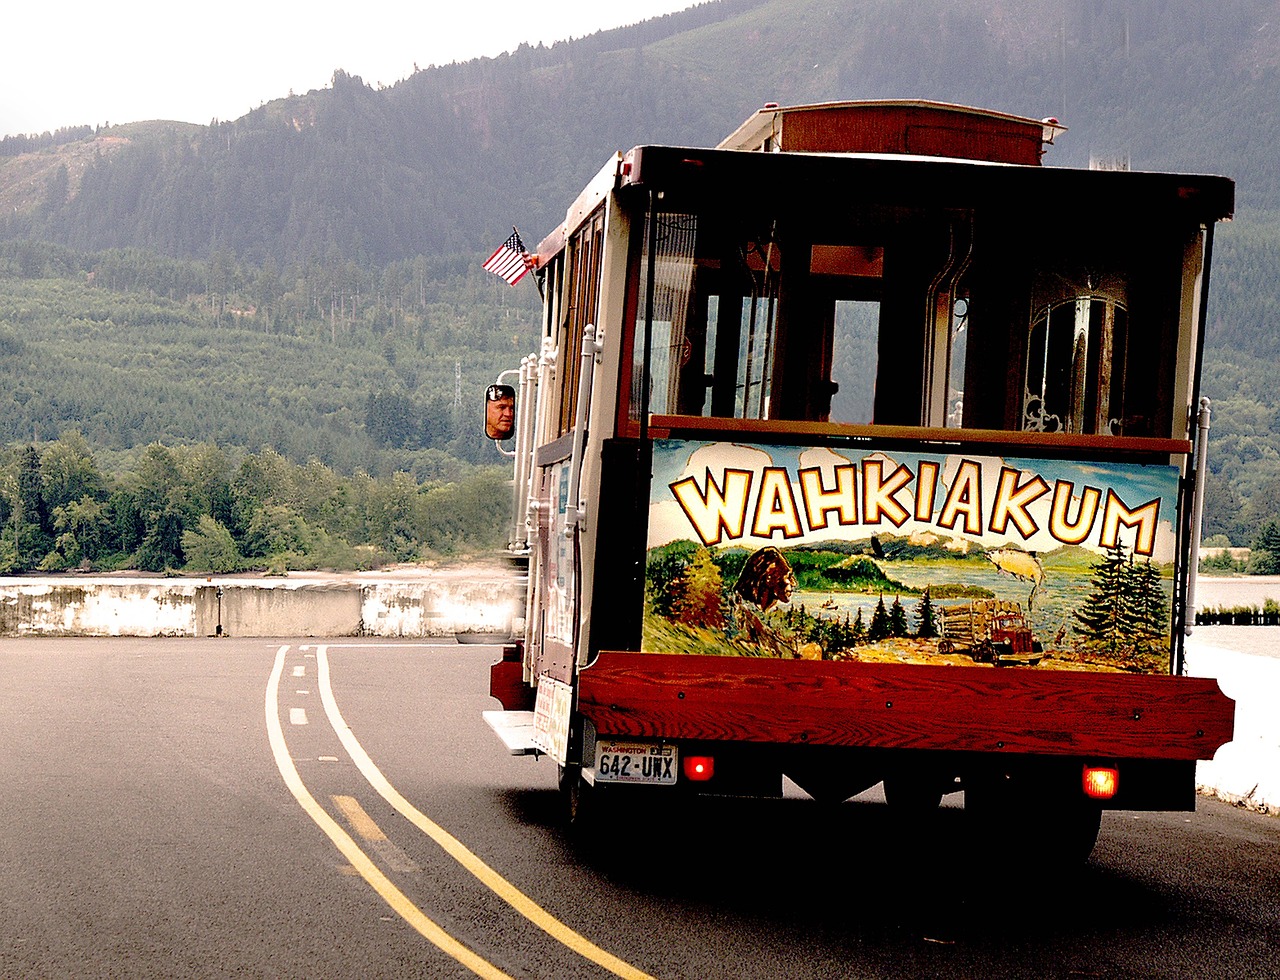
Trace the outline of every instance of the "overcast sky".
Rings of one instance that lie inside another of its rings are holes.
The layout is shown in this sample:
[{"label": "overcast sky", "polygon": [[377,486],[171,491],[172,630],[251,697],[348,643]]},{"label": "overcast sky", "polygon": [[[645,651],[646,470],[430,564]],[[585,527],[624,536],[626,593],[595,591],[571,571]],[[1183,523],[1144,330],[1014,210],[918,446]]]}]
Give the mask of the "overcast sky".
[{"label": "overcast sky", "polygon": [[68,126],[169,119],[206,124],[212,119],[233,120],[266,101],[327,86],[336,68],[361,77],[370,85],[391,85],[421,67],[501,54],[524,42],[548,44],[688,8],[697,0],[481,0],[391,0],[290,2],[235,0],[190,4],[136,0],[106,3],[101,0],[12,0],[0,22],[0,136],[45,132]]}]

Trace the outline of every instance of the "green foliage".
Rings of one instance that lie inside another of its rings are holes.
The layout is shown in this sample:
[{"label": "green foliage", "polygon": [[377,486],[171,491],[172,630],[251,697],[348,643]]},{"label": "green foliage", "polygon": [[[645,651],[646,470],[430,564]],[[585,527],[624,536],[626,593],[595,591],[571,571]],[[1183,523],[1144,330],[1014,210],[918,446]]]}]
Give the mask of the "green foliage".
[{"label": "green foliage", "polygon": [[0,509],[7,517],[0,538],[0,574],[36,571],[141,569],[156,572],[179,570],[225,573],[247,570],[365,569],[390,561],[415,561],[502,545],[510,489],[504,467],[471,470],[456,482],[421,485],[404,472],[380,479],[362,473],[346,479],[314,459],[301,467],[270,450],[239,456],[202,444],[178,447],[148,445],[131,469],[114,477],[101,471],[78,432],[55,442],[17,447],[0,454]]},{"label": "green foliage", "polygon": [[1206,491],[1203,532],[1207,539],[1223,534],[1233,542],[1250,542],[1265,522],[1280,516],[1280,391],[1274,383],[1280,352],[1275,324],[1280,321],[1280,282],[1274,274],[1280,258],[1280,213],[1273,209],[1249,212],[1217,230],[1201,391],[1211,399],[1211,424],[1208,446],[1209,475]]},{"label": "green foliage", "polygon": [[1251,574],[1266,575],[1280,574],[1280,522],[1272,520],[1265,523],[1252,543],[1248,566],[1248,570]]},{"label": "green foliage", "polygon": [[1233,557],[1230,551],[1224,548],[1215,553],[1212,553],[1200,560],[1198,567],[1199,571],[1206,574],[1243,573],[1247,570],[1246,562]]},{"label": "green foliage", "polygon": [[693,541],[681,540],[650,550],[647,557],[646,573],[647,593],[646,598],[654,612],[665,618],[674,619],[676,605],[680,597],[680,582],[685,571],[690,565],[700,547]]},{"label": "green foliage", "polygon": [[867,633],[867,639],[872,642],[882,640],[889,635],[889,620],[882,595],[881,595],[873,612]]},{"label": "green foliage", "polygon": [[801,605],[787,610],[784,619],[785,626],[797,639],[800,644],[813,643],[823,651],[823,659],[839,659],[841,654],[851,650],[866,637],[860,613],[856,621],[851,622],[847,614],[843,620],[812,615]]},{"label": "green foliage", "polygon": [[876,589],[892,589],[902,592],[910,591],[903,584],[887,577],[875,560],[863,554],[848,555],[837,548],[823,545],[786,549],[785,554],[796,577],[798,589],[812,591],[826,591],[835,590],[868,591]]},{"label": "green foliage", "polygon": [[1168,615],[1167,602],[1157,569],[1148,560],[1141,565],[1135,564],[1132,554],[1126,555],[1123,545],[1118,542],[1093,564],[1090,592],[1074,613],[1075,631],[1099,651],[1112,658],[1132,657],[1152,652],[1161,638],[1167,635]]},{"label": "green foliage", "polygon": [[196,530],[185,530],[182,535],[182,547],[187,559],[187,567],[193,570],[227,574],[245,570],[246,563],[230,531],[211,516],[205,514],[199,516]]},{"label": "green foliage", "polygon": [[863,620],[862,612],[861,608],[859,608],[851,625],[850,630],[850,639],[852,644],[856,644],[864,642],[867,638],[867,628]]},{"label": "green foliage", "polygon": [[671,604],[672,618],[688,626],[717,629],[723,628],[727,623],[722,608],[723,596],[723,582],[719,568],[714,563],[707,549],[699,548],[674,584],[675,595]]},{"label": "green foliage", "polygon": [[[499,57],[428,68],[385,88],[338,70],[327,89],[265,104],[239,119],[210,124],[134,123],[98,132],[86,126],[0,138],[0,160],[40,163],[38,180],[13,166],[0,176],[0,444],[34,440],[77,426],[98,453],[137,453],[145,445],[202,442],[241,452],[269,446],[297,465],[313,457],[344,474],[409,472],[418,482],[458,479],[466,466],[490,459],[470,420],[478,389],[530,347],[537,319],[531,288],[511,289],[477,271],[478,261],[518,221],[530,242],[552,228],[610,151],[646,142],[713,146],[766,98],[786,104],[832,99],[919,96],[1033,115],[1059,115],[1071,128],[1045,158],[1051,166],[1087,166],[1091,155],[1127,157],[1135,169],[1221,172],[1238,179],[1239,215],[1216,233],[1203,392],[1215,400],[1205,532],[1244,542],[1280,513],[1280,330],[1280,170],[1273,165],[1280,115],[1272,111],[1280,54],[1271,8],[1259,0],[1135,0],[1117,5],[1081,0],[1028,0],[1015,9],[989,0],[858,0],[720,0],[636,25],[550,46],[523,46]],[[51,513],[11,529],[16,537],[53,534]],[[462,411],[452,401],[455,364],[462,367]]]},{"label": "green foliage", "polygon": [[932,638],[939,635],[939,631],[935,612],[932,603],[930,590],[927,586],[921,597],[916,614],[917,624],[916,635],[921,638]]},{"label": "green foliage", "polygon": [[846,585],[860,585],[866,583],[880,583],[888,581],[877,563],[869,557],[856,555],[828,565],[821,572],[829,581]]},{"label": "green foliage", "polygon": [[21,561],[13,528],[6,526],[0,534],[0,575],[8,575],[19,570]]},{"label": "green foliage", "polygon": [[889,637],[906,637],[909,633],[905,611],[901,603],[900,597],[895,596],[888,613],[886,627]]},{"label": "green foliage", "polygon": [[273,558],[291,553],[303,554],[309,551],[315,540],[315,533],[301,516],[283,504],[270,503],[259,506],[252,514],[244,533],[243,544],[245,556],[253,558]]},{"label": "green foliage", "polygon": [[0,244],[0,442],[13,442],[76,428],[94,449],[130,452],[152,443],[204,442],[231,450],[269,446],[299,464],[313,457],[348,474],[361,469],[381,476],[404,469],[420,481],[460,476],[459,465],[498,461],[478,426],[481,392],[494,376],[535,346],[538,319],[535,290],[515,291],[477,267],[460,273],[420,260],[378,273],[335,262],[272,273],[230,260],[176,263],[138,250],[84,255],[48,246]]}]

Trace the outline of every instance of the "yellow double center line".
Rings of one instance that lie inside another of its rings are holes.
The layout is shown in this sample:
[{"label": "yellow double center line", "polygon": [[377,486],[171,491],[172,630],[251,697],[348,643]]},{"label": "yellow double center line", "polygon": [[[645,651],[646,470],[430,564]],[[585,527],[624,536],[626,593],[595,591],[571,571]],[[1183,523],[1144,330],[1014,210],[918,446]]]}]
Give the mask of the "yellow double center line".
[{"label": "yellow double center line", "polygon": [[[322,702],[329,722],[353,761],[374,789],[394,808],[446,851],[453,859],[529,921],[574,952],[615,975],[630,980],[654,980],[650,975],[604,950],[557,919],[486,864],[457,839],[409,803],[381,773],[345,723],[331,689],[326,645],[316,647],[317,670]],[[305,811],[321,827],[351,864],[397,914],[433,944],[481,977],[503,978],[509,976],[461,944],[430,919],[383,874],[353,839],[321,808],[303,784],[288,754],[279,720],[278,687],[288,646],[279,647],[266,693],[266,719],[271,746],[284,781]]]}]

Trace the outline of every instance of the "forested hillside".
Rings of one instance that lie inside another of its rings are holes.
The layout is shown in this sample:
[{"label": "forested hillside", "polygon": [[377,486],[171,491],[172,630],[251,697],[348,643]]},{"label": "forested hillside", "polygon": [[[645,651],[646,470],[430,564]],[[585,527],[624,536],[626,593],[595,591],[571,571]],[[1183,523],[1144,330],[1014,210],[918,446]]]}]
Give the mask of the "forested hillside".
[{"label": "forested hillside", "polygon": [[51,244],[0,242],[0,404],[0,547],[0,573],[119,569],[217,571],[358,568],[490,551],[505,544],[509,470],[482,434],[482,388],[536,341],[536,290],[514,291],[466,261],[392,263],[378,275],[349,263],[307,265],[284,290],[278,280],[221,252],[209,261],[168,259],[138,248],[85,255]]},{"label": "forested hillside", "polygon": [[[84,141],[37,148],[52,166],[43,177],[43,197],[18,197],[0,213],[3,237],[38,237],[91,251],[126,246],[153,248],[174,256],[205,257],[226,248],[245,261],[274,260],[279,267],[336,252],[345,259],[376,264],[494,245],[515,222],[533,239],[549,229],[609,152],[643,142],[714,144],[763,102],[922,96],[1032,115],[1056,115],[1071,129],[1048,159],[1057,166],[1086,166],[1091,157],[1127,158],[1134,168],[1227,173],[1238,178],[1241,210],[1280,210],[1280,178],[1268,155],[1280,136],[1280,115],[1271,110],[1280,79],[1280,13],[1274,0],[1117,0],[1022,0],[716,0],[654,21],[548,47],[523,47],[504,56],[424,69],[377,92],[339,69],[327,89],[267,104],[239,119],[204,127],[152,123],[112,127],[93,138],[129,141],[124,152],[105,142],[86,163],[69,163],[65,180],[52,162]],[[5,174],[32,141],[11,138],[0,144],[0,201],[8,203]]]},{"label": "forested hillside", "polygon": [[1205,390],[1214,399],[1213,484],[1206,529],[1244,545],[1280,508],[1280,335],[1274,319],[1280,308],[1280,175],[1270,156],[1280,137],[1280,4],[1273,0],[1121,0],[1106,4],[1085,0],[718,0],[639,25],[472,62],[428,67],[377,91],[339,69],[326,89],[266,104],[243,117],[200,127],[151,121],[94,131],[72,119],[56,134],[9,134],[0,148],[0,441],[43,441],[77,428],[102,461],[126,467],[147,444],[208,443],[247,453],[270,447],[301,466],[311,457],[343,474],[409,472],[419,481],[460,478],[469,466],[492,459],[464,421],[482,385],[533,343],[537,299],[531,286],[512,290],[478,272],[479,261],[517,224],[530,242],[550,229],[609,152],[643,142],[714,144],[761,103],[918,96],[1060,119],[1070,128],[1045,160],[1051,166],[1088,166],[1092,158],[1147,168],[1224,173],[1237,179],[1238,220],[1218,233]]},{"label": "forested hillside", "polygon": [[85,254],[46,244],[0,242],[0,357],[5,368],[0,388],[0,443],[53,437],[75,427],[99,450],[125,451],[154,442],[202,441],[242,449],[272,448],[301,463],[313,457],[346,473],[361,469],[380,476],[402,468],[425,480],[458,474],[462,463],[494,463],[500,459],[480,433],[481,390],[537,343],[537,294],[532,284],[515,291],[463,258],[392,263],[377,273],[349,262],[312,262],[281,277],[220,252],[209,261],[168,259],[138,248]]}]

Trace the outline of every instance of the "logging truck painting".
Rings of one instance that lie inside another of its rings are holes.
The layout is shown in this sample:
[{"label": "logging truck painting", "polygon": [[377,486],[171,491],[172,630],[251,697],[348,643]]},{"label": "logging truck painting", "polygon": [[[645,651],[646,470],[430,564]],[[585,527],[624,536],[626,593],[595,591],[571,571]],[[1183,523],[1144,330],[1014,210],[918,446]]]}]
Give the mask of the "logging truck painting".
[{"label": "logging truck painting", "polygon": [[644,624],[646,648],[664,652],[783,658],[1156,672],[1167,670],[1177,471],[1174,467],[1060,460],[935,455],[864,448],[844,454],[829,447],[757,446],[672,440],[656,441],[650,509]]},{"label": "logging truck painting", "polygon": [[939,620],[941,636],[937,644],[939,654],[946,655],[961,650],[968,653],[976,663],[988,663],[998,666],[1014,664],[1036,665],[1043,659],[1044,647],[1034,636],[1023,611],[1018,603],[994,599],[979,599],[964,604],[941,607]]}]

